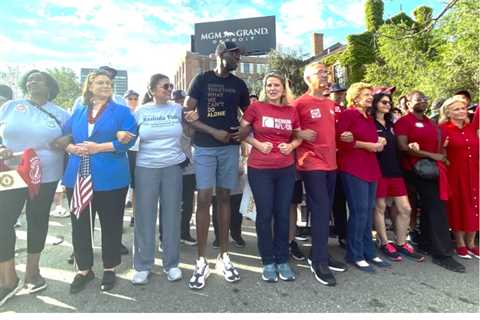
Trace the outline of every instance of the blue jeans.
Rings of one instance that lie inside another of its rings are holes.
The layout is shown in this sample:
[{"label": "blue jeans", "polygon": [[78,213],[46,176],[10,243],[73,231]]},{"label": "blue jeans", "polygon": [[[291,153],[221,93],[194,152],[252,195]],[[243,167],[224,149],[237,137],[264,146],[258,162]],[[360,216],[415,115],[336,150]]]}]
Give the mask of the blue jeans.
[{"label": "blue jeans", "polygon": [[336,170],[332,171],[302,171],[301,174],[306,192],[308,209],[311,213],[311,224],[312,238],[311,257],[313,265],[324,264],[328,264],[328,251],[329,223],[335,191],[336,175]]},{"label": "blue jeans", "polygon": [[[293,193],[295,182],[295,170],[293,166],[277,169],[257,169],[250,167],[248,169],[248,180],[252,191],[256,206],[257,213],[256,218],[257,244],[263,265],[275,263],[279,264],[288,262],[289,250],[288,236],[289,234],[289,208]],[[272,219],[273,221],[273,236],[272,233]]]},{"label": "blue jeans", "polygon": [[347,237],[346,260],[350,262],[355,262],[363,260],[370,260],[377,256],[372,240],[372,222],[376,198],[376,182],[369,182],[356,177],[347,173],[341,172],[341,177],[346,197],[349,210],[349,216],[347,230]]}]

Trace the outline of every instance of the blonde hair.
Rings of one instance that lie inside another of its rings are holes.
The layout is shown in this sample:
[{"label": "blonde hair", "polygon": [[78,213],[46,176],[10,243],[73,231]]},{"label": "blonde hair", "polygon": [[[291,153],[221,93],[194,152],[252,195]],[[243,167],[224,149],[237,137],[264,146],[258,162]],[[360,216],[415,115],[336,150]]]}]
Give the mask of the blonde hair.
[{"label": "blonde hair", "polygon": [[263,87],[258,99],[261,103],[262,102],[268,103],[269,101],[266,92],[266,88],[267,80],[272,77],[273,77],[280,80],[282,84],[284,90],[280,103],[283,105],[288,105],[292,103],[295,98],[290,88],[288,79],[287,79],[278,73],[274,72],[271,72],[266,74],[263,80]]},{"label": "blonde hair", "polygon": [[322,66],[326,67],[326,65],[325,64],[320,62],[321,61],[315,61],[306,65],[304,71],[303,78],[306,84],[310,86],[310,84],[309,77],[315,74],[317,70],[318,66]]},{"label": "blonde hair", "polygon": [[[459,102],[467,106],[467,105],[466,101],[462,98],[457,96],[452,96],[454,97],[451,97],[446,100],[445,101],[440,108],[440,111],[439,124],[442,124],[447,122],[450,120],[449,107],[454,104]],[[466,122],[468,122],[468,118],[467,116]]]},{"label": "blonde hair", "polygon": [[359,82],[352,84],[348,89],[346,94],[346,98],[348,106],[349,107],[354,107],[356,106],[355,99],[358,98],[362,90],[367,89],[372,90],[373,86],[368,83],[362,82]]}]

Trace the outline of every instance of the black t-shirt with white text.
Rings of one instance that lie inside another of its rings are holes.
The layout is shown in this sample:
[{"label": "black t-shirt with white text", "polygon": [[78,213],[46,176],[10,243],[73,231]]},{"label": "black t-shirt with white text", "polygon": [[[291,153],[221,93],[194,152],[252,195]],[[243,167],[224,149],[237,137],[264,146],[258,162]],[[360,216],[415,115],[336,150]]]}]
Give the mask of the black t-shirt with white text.
[{"label": "black t-shirt with white text", "polygon": [[[225,78],[217,76],[214,71],[207,71],[198,74],[192,81],[188,90],[188,96],[197,100],[197,111],[201,122],[211,127],[225,131],[232,132],[231,128],[239,126],[238,115],[238,108],[245,110],[250,103],[248,89],[244,81],[232,74]],[[207,133],[195,131],[193,138],[193,144],[200,147],[209,147],[224,146],[230,144],[238,144],[233,141],[225,144],[217,140]]]}]

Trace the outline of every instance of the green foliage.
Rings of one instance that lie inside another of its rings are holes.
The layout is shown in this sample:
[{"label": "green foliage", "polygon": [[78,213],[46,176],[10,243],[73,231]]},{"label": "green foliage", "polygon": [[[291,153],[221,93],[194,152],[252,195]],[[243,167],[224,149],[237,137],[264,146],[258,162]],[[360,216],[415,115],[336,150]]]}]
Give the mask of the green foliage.
[{"label": "green foliage", "polygon": [[303,55],[298,52],[294,51],[282,51],[272,50],[268,55],[268,68],[267,72],[274,70],[279,72],[287,77],[291,82],[291,88],[294,95],[297,96],[301,95],[307,90],[307,86],[303,79],[303,74],[305,63],[303,59]]},{"label": "green foliage", "polygon": [[382,0],[367,0],[365,4],[365,13],[366,25],[367,31],[371,32],[375,32],[383,23],[384,4]]},{"label": "green foliage", "polygon": [[415,25],[415,21],[409,16],[406,14],[402,12],[398,14],[393,16],[385,21],[386,24],[392,24],[396,25],[402,23],[404,23],[406,26],[411,27]]},{"label": "green foliage", "polygon": [[426,26],[431,23],[432,19],[432,14],[433,10],[429,7],[423,6],[416,8],[413,13],[414,17],[415,17],[415,21],[420,28],[422,28]]},{"label": "green foliage", "polygon": [[[448,97],[456,90],[462,88],[470,91],[475,100],[478,99],[478,89],[480,85],[479,36],[480,30],[478,22],[480,15],[480,3],[476,0],[464,0],[458,2],[439,22],[434,30],[420,28],[420,23],[410,27],[406,21],[399,24],[385,24],[379,29],[378,54],[383,64],[370,63],[366,66],[364,80],[371,83],[384,85],[388,84],[397,86],[397,95],[404,94],[414,89],[422,90],[433,99],[441,97]],[[428,9],[416,9],[416,19],[427,24],[430,14]],[[415,33],[414,29],[423,31]]]},{"label": "green foliage", "polygon": [[64,67],[59,68],[47,69],[47,72],[55,78],[58,83],[60,91],[54,102],[58,105],[66,109],[71,109],[75,100],[81,93],[81,88],[76,75],[72,69]]},{"label": "green foliage", "polygon": [[361,81],[364,75],[365,70],[364,66],[365,64],[374,63],[376,60],[376,54],[375,49],[376,45],[373,33],[369,32],[364,32],[363,34],[353,35],[349,35],[347,38],[347,46],[340,58],[341,65],[347,66],[347,74],[348,84]]}]

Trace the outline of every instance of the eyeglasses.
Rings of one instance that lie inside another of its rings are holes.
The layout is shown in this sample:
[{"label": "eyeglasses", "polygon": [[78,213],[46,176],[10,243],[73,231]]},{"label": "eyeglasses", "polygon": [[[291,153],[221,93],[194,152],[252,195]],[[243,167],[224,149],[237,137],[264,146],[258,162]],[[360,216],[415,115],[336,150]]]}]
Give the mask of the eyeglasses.
[{"label": "eyeglasses", "polygon": [[160,87],[163,88],[165,90],[173,90],[174,86],[174,85],[170,83],[167,83],[162,86]]},{"label": "eyeglasses", "polygon": [[131,100],[138,100],[138,97],[128,97],[127,99],[130,101]]},{"label": "eyeglasses", "polygon": [[415,100],[414,99],[410,100],[412,103],[426,103],[428,102],[428,98],[424,97],[420,97]]}]

